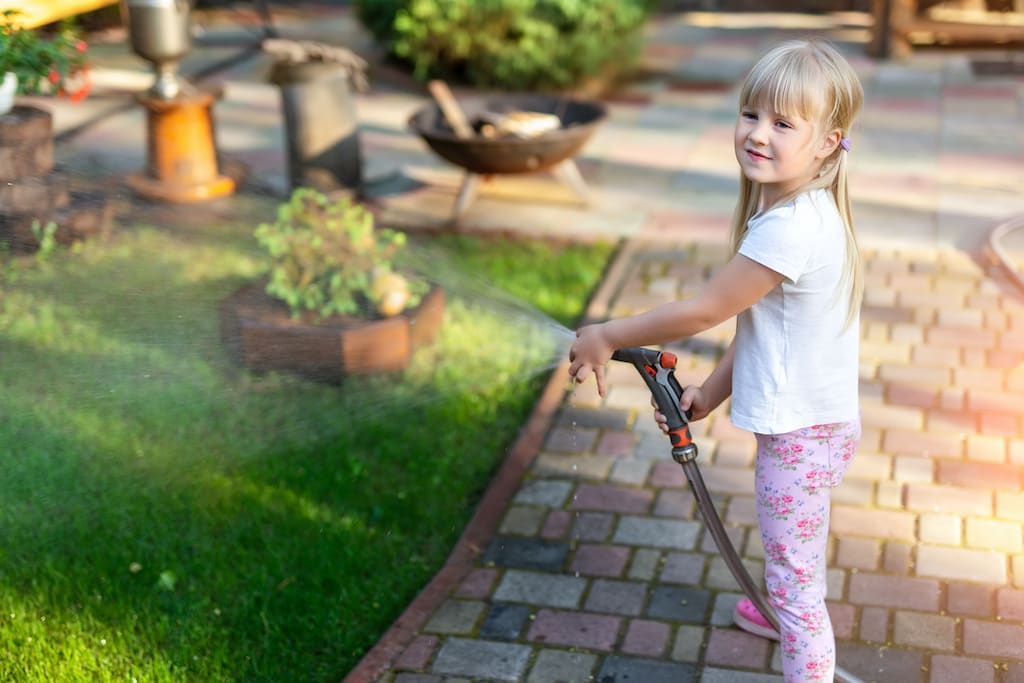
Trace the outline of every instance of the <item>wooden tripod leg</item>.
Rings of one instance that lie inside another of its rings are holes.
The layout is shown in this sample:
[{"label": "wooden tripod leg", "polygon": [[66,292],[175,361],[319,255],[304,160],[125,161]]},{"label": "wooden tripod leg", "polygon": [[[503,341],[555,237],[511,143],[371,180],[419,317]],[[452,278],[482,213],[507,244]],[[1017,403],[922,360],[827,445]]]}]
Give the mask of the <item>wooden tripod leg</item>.
[{"label": "wooden tripod leg", "polygon": [[456,224],[459,222],[465,212],[476,197],[478,191],[480,178],[477,174],[467,172],[464,177],[454,205],[452,217],[452,222]]},{"label": "wooden tripod leg", "polygon": [[572,190],[583,204],[590,204],[590,195],[589,190],[578,168],[571,158],[560,163],[552,168],[552,172],[558,180]]}]

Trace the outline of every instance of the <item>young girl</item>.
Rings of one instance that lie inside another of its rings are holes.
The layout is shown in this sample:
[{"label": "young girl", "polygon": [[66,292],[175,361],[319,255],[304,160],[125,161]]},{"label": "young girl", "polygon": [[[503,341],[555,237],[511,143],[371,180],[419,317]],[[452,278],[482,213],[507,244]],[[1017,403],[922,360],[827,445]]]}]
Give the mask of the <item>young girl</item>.
[{"label": "young girl", "polygon": [[702,387],[686,386],[680,404],[695,420],[703,418],[731,395],[732,423],[756,434],[756,496],[761,536],[765,550],[767,594],[778,615],[781,633],[776,633],[746,598],[738,605],[735,618],[741,629],[780,639],[785,683],[833,681],[836,646],[826,606],[826,554],[831,487],[840,484],[860,435],[858,396],[859,311],[862,287],[860,256],[852,224],[846,180],[850,127],[863,101],[863,90],[853,69],[833,47],[820,42],[790,41],[772,50],[755,65],[742,86],[734,140],[735,154],[741,169],[740,193],[733,224],[734,255],[695,298],[669,303],[640,314],[581,328],[570,351],[570,375],[579,383],[594,373],[601,396],[605,391],[604,368],[614,349],[666,343],[688,337],[736,316],[736,337]]}]

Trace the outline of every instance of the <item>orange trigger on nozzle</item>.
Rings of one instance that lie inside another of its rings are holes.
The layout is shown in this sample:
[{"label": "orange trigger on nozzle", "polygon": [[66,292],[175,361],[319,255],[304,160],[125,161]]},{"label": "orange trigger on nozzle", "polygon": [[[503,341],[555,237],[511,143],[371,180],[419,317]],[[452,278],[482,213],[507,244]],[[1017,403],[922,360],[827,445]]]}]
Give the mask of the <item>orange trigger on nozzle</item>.
[{"label": "orange trigger on nozzle", "polygon": [[663,368],[668,369],[674,369],[677,364],[677,356],[671,353],[667,352],[662,352],[660,359],[660,363]]}]

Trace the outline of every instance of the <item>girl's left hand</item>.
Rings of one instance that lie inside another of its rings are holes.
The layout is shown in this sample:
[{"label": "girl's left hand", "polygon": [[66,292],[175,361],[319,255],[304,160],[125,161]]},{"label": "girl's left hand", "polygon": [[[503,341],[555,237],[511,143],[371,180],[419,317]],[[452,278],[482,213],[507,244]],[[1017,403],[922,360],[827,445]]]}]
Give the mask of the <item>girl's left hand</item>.
[{"label": "girl's left hand", "polygon": [[577,331],[577,339],[570,349],[569,357],[570,361],[569,374],[578,383],[584,382],[592,370],[597,382],[599,395],[604,396],[606,391],[605,376],[605,367],[615,349],[607,341],[602,323],[583,327]]}]

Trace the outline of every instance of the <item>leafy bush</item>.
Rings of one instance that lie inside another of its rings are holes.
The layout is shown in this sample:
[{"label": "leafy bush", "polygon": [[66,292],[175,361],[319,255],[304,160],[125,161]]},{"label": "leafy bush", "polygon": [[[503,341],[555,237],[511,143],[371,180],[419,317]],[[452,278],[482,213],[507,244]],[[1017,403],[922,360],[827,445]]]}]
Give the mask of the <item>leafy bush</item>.
[{"label": "leafy bush", "polygon": [[89,89],[89,81],[82,82],[82,72],[87,69],[86,54],[88,47],[70,20],[63,21],[55,35],[46,39],[38,29],[29,29],[21,27],[18,10],[3,10],[0,14],[0,81],[6,72],[13,72],[18,78],[18,93],[33,94],[51,90],[77,100],[85,96]]},{"label": "leafy bush", "polygon": [[405,244],[405,234],[387,229],[375,230],[373,216],[366,208],[347,199],[333,201],[312,188],[299,188],[279,207],[276,222],[259,225],[255,232],[258,242],[271,256],[270,279],[266,292],[285,302],[295,317],[306,311],[314,311],[321,319],[334,315],[367,315],[373,307],[381,315],[392,315],[417,303],[427,288],[426,282],[411,281],[394,271],[393,260]]},{"label": "leafy bush", "polygon": [[652,5],[651,0],[358,0],[359,18],[379,39],[387,43],[393,55],[408,62],[417,78],[445,77],[463,80],[479,87],[513,90],[546,90],[570,88],[609,69],[622,70],[634,61],[642,28]]}]

